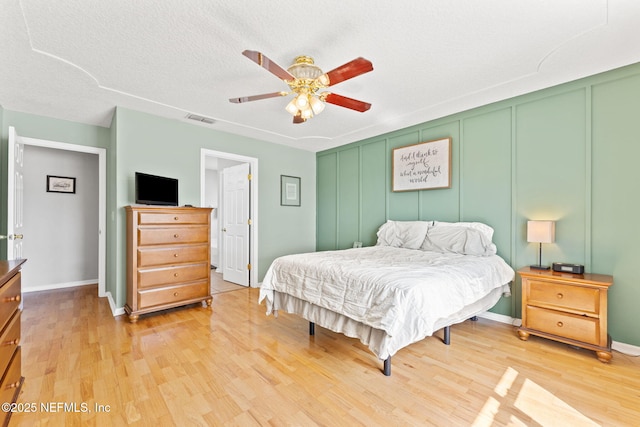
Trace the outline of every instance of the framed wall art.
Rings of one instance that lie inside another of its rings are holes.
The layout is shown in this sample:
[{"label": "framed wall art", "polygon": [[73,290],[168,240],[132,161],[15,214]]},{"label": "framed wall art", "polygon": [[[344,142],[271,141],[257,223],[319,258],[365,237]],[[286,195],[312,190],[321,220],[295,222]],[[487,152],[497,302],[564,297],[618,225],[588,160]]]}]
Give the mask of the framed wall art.
[{"label": "framed wall art", "polygon": [[75,194],[76,190],[76,178],[55,176],[47,175],[47,184],[46,192],[66,193],[70,193]]},{"label": "framed wall art", "polygon": [[291,176],[281,175],[281,206],[301,206],[300,188],[301,180],[299,177],[295,177]]},{"label": "framed wall art", "polygon": [[392,190],[395,192],[447,188],[451,188],[451,138],[445,138],[392,149]]}]

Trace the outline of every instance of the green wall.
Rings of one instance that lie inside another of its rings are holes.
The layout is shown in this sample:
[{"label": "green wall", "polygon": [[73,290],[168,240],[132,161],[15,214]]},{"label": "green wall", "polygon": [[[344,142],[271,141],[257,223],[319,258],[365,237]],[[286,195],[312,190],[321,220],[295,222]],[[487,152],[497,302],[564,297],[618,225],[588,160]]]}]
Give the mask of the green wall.
[{"label": "green wall", "polygon": [[[314,153],[281,145],[229,134],[179,121],[167,119],[118,107],[115,118],[116,146],[115,152],[117,168],[116,172],[117,214],[118,257],[116,269],[119,280],[116,301],[119,307],[124,306],[126,262],[124,206],[134,203],[134,173],[138,171],[177,178],[179,182],[179,204],[200,205],[200,152],[201,148],[258,158],[258,279],[262,279],[273,259],[284,254],[313,251],[316,245],[314,228],[316,212],[315,190],[316,186],[316,159]],[[280,206],[280,174],[301,177],[301,207]]]},{"label": "green wall", "polygon": [[[377,228],[387,219],[406,220],[481,221],[493,226],[499,254],[516,269],[536,262],[537,246],[526,242],[526,220],[531,219],[551,219],[556,221],[556,243],[543,245],[543,262],[560,261],[584,264],[587,271],[613,275],[615,283],[609,290],[609,331],[614,341],[640,346],[640,310],[636,310],[640,297],[634,266],[640,257],[639,230],[633,217],[640,207],[636,192],[635,164],[640,154],[640,64],[623,68],[414,126],[344,146],[317,153],[317,250],[327,250],[350,247],[356,239],[367,245],[375,245]],[[391,152],[394,148],[445,137],[452,137],[452,188],[395,193],[391,191]],[[520,283],[517,279],[512,298],[503,298],[491,311],[520,318]]]},{"label": "green wall", "polygon": [[[10,111],[0,107],[1,152],[0,215],[0,234],[6,234],[6,217],[7,179],[6,172],[8,127],[13,125],[21,136],[81,145],[107,148],[107,231],[106,290],[110,292],[117,306],[123,307],[126,296],[126,262],[124,206],[134,203],[134,171],[140,171],[179,178],[180,204],[200,205],[200,152],[201,148],[258,158],[259,197],[258,202],[258,277],[260,281],[273,259],[281,255],[315,250],[316,184],[316,159],[314,153],[281,145],[229,134],[204,127],[120,108],[116,109],[110,128],[105,128]],[[301,207],[280,207],[280,174],[301,177]],[[6,245],[2,245],[1,257],[6,258]]]}]

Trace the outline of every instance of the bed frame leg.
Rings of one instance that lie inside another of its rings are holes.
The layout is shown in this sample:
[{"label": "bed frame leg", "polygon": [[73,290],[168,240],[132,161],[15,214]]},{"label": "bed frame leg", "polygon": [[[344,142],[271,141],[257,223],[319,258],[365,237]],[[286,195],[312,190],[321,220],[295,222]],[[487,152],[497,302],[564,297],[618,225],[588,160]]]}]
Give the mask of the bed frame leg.
[{"label": "bed frame leg", "polygon": [[450,326],[446,326],[445,328],[444,326],[444,342],[446,345],[450,345]]},{"label": "bed frame leg", "polygon": [[469,319],[472,321],[478,321],[478,316],[474,316]]},{"label": "bed frame leg", "polygon": [[388,357],[388,358],[384,360],[384,368],[383,372],[385,376],[390,376],[391,374],[391,356]]},{"label": "bed frame leg", "polygon": [[313,322],[309,322],[309,335],[314,336],[315,334],[315,323]]}]

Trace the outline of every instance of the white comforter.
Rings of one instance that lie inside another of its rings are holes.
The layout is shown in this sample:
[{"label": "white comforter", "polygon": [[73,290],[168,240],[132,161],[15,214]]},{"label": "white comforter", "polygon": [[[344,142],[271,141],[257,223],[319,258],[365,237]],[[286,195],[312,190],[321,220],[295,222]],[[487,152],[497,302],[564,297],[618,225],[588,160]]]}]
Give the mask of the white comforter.
[{"label": "white comforter", "polygon": [[392,337],[408,325],[423,331],[433,331],[435,323],[440,319],[445,318],[487,295],[495,288],[501,287],[513,280],[515,273],[499,256],[475,256],[433,252],[381,246],[291,255],[277,258],[269,268],[261,285],[259,303],[266,299],[267,315],[280,308],[274,305],[274,291],[281,292],[344,315],[371,327],[382,330]]}]

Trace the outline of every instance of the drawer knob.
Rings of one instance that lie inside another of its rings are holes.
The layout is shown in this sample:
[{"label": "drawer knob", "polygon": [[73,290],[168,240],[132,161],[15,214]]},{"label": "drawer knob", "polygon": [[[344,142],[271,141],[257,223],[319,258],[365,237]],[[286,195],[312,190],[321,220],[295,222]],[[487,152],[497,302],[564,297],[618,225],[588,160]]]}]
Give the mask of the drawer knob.
[{"label": "drawer knob", "polygon": [[179,294],[178,292],[174,292],[174,294],[172,294],[176,297],[180,295]]},{"label": "drawer knob", "polygon": [[8,384],[6,387],[7,390],[12,389],[19,387],[20,383],[19,381],[11,384]]},{"label": "drawer knob", "polygon": [[178,273],[174,273],[174,277],[178,277]]},{"label": "drawer knob", "polygon": [[3,345],[11,346],[19,344],[20,340],[21,339],[17,338],[16,339],[9,341],[4,342]]},{"label": "drawer knob", "polygon": [[178,221],[176,220],[179,220],[179,218],[180,217],[176,216],[175,215],[174,220]]},{"label": "drawer knob", "polygon": [[4,299],[4,302],[20,302],[21,298],[21,295],[15,295],[17,296],[9,297]]},{"label": "drawer knob", "polygon": [[562,326],[563,328],[563,322],[559,321],[557,322],[557,326],[561,328]]},{"label": "drawer knob", "polygon": [[557,296],[558,299],[562,299],[563,298],[563,294],[562,293],[558,293]]},{"label": "drawer knob", "polygon": [[177,253],[175,253],[174,256],[175,257],[177,258],[179,254]]},{"label": "drawer knob", "polygon": [[174,238],[178,238],[179,236],[179,234],[174,234]]}]

